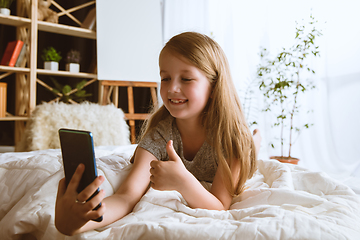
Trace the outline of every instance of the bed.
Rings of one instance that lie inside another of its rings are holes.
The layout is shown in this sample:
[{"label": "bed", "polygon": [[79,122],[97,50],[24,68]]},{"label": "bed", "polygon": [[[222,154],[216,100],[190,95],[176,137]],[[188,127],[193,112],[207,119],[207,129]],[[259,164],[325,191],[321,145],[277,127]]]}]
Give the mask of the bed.
[{"label": "bed", "polygon": [[[122,219],[104,228],[69,237],[59,233],[54,226],[54,208],[58,182],[64,176],[60,149],[50,149],[29,152],[7,153],[0,154],[0,239],[338,239],[360,239],[360,197],[345,185],[319,172],[312,172],[295,165],[280,163],[274,160],[259,160],[259,167],[254,177],[247,182],[247,189],[242,195],[234,199],[229,211],[215,211],[189,208],[180,194],[175,191],[158,191],[150,188],[131,213]],[[137,145],[116,146],[100,146],[95,148],[98,168],[98,173],[105,176],[106,180],[102,186],[108,196],[115,191],[131,169],[129,159]],[[203,183],[204,187],[209,187],[208,183]]]}]

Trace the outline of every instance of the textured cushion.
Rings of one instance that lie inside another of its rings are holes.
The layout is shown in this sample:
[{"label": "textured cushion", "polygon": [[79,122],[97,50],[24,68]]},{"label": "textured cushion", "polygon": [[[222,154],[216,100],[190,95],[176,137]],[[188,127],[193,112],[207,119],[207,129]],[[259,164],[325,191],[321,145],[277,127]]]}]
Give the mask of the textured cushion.
[{"label": "textured cushion", "polygon": [[60,148],[58,130],[61,128],[66,128],[90,131],[93,135],[95,146],[125,145],[130,144],[129,137],[129,128],[125,120],[123,111],[113,105],[101,105],[88,102],[84,102],[80,104],[66,104],[62,102],[56,103],[43,103],[35,108],[28,122],[21,142],[16,150],[19,151],[28,151],[48,149],[55,149]]}]

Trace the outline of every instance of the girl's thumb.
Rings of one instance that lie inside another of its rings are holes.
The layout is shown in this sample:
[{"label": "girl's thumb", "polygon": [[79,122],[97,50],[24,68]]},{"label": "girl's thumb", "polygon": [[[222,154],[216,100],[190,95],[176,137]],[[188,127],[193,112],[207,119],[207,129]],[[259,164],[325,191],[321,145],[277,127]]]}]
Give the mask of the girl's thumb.
[{"label": "girl's thumb", "polygon": [[176,152],[173,146],[173,141],[171,140],[169,140],[166,146],[167,153],[169,157],[169,160],[176,161],[179,157]]}]

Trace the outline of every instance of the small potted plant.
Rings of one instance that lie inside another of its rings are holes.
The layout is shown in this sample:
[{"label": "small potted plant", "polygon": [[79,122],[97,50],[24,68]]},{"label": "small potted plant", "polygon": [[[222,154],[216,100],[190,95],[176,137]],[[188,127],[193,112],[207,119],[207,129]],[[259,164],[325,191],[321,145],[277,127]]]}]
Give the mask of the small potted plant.
[{"label": "small potted plant", "polygon": [[0,14],[9,15],[10,15],[10,6],[13,1],[14,0],[0,0]]},{"label": "small potted plant", "polygon": [[59,62],[62,58],[61,56],[61,52],[57,52],[55,48],[51,47],[49,47],[44,49],[43,48],[42,58],[44,62],[44,69],[55,71],[57,71],[59,68]]},{"label": "small potted plant", "polygon": [[78,73],[80,70],[80,61],[81,57],[80,56],[80,52],[76,50],[71,49],[67,54],[65,61],[66,61],[66,70],[71,72]]},{"label": "small potted plant", "polygon": [[84,79],[77,82],[74,89],[69,85],[61,85],[55,78],[51,77],[50,78],[55,86],[55,87],[51,89],[51,90],[57,98],[58,97],[59,101],[64,101],[62,102],[69,103],[80,102],[84,101],[89,97],[93,95],[91,93],[87,93],[85,89],[84,88],[88,83],[88,81]]},{"label": "small potted plant", "polygon": [[[273,156],[269,158],[280,160],[278,161],[282,162],[298,164],[299,159],[291,157],[291,149],[303,129],[309,128],[312,124],[303,122],[293,121],[300,112],[300,104],[299,99],[303,93],[315,88],[315,85],[309,77],[316,72],[308,66],[309,60],[313,57],[319,57],[318,47],[315,43],[318,37],[322,35],[320,31],[316,29],[316,21],[311,14],[309,24],[296,24],[295,41],[292,47],[288,49],[283,48],[282,51],[272,58],[268,58],[269,54],[267,50],[263,49],[260,54],[262,60],[257,72],[260,80],[259,87],[265,98],[265,107],[263,111],[274,114],[274,119],[271,127],[280,128],[279,139],[281,150],[281,156]],[[288,145],[288,154],[284,155],[284,145]],[[276,148],[272,142],[271,147]],[[285,133],[289,137],[285,138]]]}]

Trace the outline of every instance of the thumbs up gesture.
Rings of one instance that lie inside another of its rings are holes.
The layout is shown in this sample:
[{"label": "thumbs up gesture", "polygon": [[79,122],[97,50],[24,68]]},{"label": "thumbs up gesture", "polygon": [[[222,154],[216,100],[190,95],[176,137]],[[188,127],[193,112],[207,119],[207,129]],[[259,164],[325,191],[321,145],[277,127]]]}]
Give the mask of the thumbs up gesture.
[{"label": "thumbs up gesture", "polygon": [[181,159],[176,152],[173,146],[173,141],[171,140],[166,144],[166,149],[169,157],[169,161],[161,161],[155,160],[150,163],[151,168],[150,171],[151,175],[150,177],[151,185],[154,189],[161,190],[175,190],[179,191],[187,177],[190,173],[185,167]]}]

